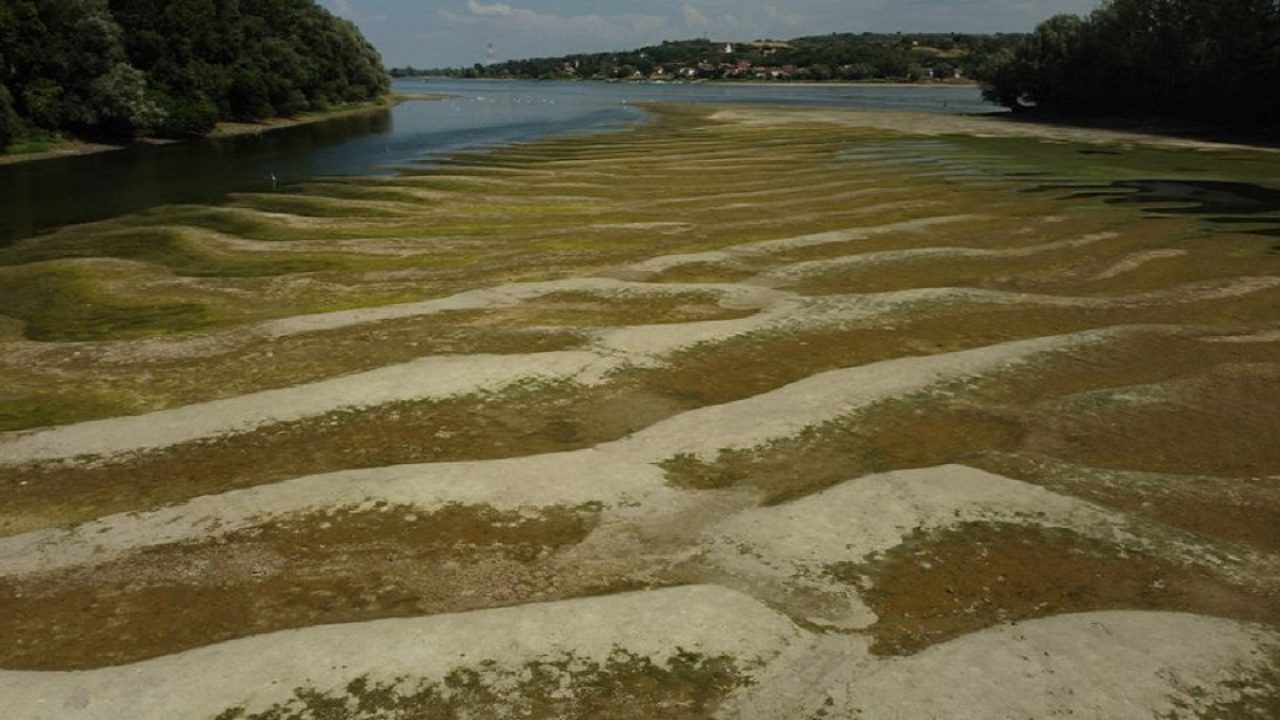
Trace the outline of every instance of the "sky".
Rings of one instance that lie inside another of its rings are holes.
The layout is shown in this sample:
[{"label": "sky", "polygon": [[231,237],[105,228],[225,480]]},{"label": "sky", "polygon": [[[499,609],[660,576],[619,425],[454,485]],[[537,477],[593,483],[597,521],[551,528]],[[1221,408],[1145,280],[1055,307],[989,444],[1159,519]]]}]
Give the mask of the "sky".
[{"label": "sky", "polygon": [[834,32],[1027,32],[1042,20],[1059,13],[1085,14],[1100,4],[1098,0],[699,0],[319,0],[331,11],[354,22],[381,53],[388,67],[410,65],[422,68],[466,66],[486,61],[490,44],[497,60],[587,52],[625,50],[669,40],[708,37],[715,40],[781,39]]}]

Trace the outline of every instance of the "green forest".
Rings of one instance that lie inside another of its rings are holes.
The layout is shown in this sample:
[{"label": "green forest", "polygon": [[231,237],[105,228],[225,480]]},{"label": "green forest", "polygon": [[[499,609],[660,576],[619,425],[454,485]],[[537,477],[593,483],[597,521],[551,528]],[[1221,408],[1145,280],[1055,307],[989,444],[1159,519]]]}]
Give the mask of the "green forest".
[{"label": "green forest", "polygon": [[626,80],[671,77],[708,80],[780,80],[825,81],[956,79],[980,77],[993,57],[1013,46],[1021,35],[833,33],[829,35],[796,38],[783,42],[767,41],[737,42],[703,39],[672,41],[633,50],[526,59],[471,67],[424,70],[410,67],[393,69],[392,74],[399,77],[432,75],[477,78]]},{"label": "green forest", "polygon": [[209,132],[219,120],[254,121],[378,98],[389,90],[389,78],[376,51],[350,22],[337,18],[310,0],[3,0],[0,4],[0,149],[21,137],[64,132],[87,138],[124,139],[142,135],[181,137]]},{"label": "green forest", "polygon": [[1015,110],[1082,116],[1122,116],[1178,118],[1228,125],[1275,125],[1280,116],[1280,3],[1275,0],[1111,0],[1088,16],[1060,15],[1047,20],[1020,44],[995,61],[984,86],[987,99]]}]

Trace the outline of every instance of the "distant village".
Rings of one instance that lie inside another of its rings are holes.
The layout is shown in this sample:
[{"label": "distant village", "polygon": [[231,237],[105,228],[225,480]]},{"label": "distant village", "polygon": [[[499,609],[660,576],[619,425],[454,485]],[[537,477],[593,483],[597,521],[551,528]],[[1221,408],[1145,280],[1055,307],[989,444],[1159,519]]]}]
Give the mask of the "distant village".
[{"label": "distant village", "polygon": [[[598,72],[590,78],[597,80],[621,80],[659,82],[699,80],[757,80],[761,81],[830,80],[833,75],[854,79],[865,79],[872,75],[851,64],[825,68],[816,78],[813,66],[799,66],[794,63],[778,65],[752,59],[758,57],[773,58],[781,51],[794,51],[794,46],[787,42],[771,41],[755,41],[736,44],[729,42],[723,43],[721,53],[732,61],[723,60],[716,62],[701,60],[695,63],[677,62],[658,64],[648,74],[637,68],[627,78],[620,78],[613,74]],[[918,80],[964,80],[962,69],[944,60],[936,66],[920,66]],[[565,62],[560,69],[565,78],[581,77],[579,63]]]},{"label": "distant village", "polygon": [[436,76],[506,79],[573,79],[624,82],[784,81],[816,82],[833,81],[895,81],[965,83],[980,78],[983,66],[1003,48],[1012,44],[1019,35],[908,35],[861,34],[842,34],[790,40],[716,41],[708,39],[672,41],[633,51],[571,55],[560,57],[477,63],[471,67],[425,70],[410,67],[392,69],[393,77]]}]

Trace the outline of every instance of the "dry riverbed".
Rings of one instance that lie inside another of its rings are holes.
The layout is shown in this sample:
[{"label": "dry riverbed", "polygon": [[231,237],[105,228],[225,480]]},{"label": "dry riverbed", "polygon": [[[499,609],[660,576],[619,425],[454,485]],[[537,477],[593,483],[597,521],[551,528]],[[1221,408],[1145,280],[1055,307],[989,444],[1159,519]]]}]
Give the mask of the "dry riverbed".
[{"label": "dry riverbed", "polygon": [[439,718],[1280,718],[1280,314],[1280,159],[1248,148],[900,113],[665,107],[646,125],[613,133],[516,145],[393,177],[321,180],[289,193],[239,195],[220,207],[177,206],[56,231],[0,251],[0,699],[17,720],[423,720]]}]

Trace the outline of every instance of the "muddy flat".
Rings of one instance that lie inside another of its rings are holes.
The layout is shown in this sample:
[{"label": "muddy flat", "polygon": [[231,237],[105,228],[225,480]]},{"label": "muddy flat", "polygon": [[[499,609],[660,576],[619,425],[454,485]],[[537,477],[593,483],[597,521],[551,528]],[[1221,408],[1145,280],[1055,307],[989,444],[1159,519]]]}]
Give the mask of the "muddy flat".
[{"label": "muddy flat", "polygon": [[326,180],[209,206],[171,206],[56,231],[0,249],[0,700],[14,720],[433,720],[437,718],[1280,718],[1280,174],[1280,155],[1242,147],[904,113],[666,106],[638,127],[464,154],[391,177]]}]

